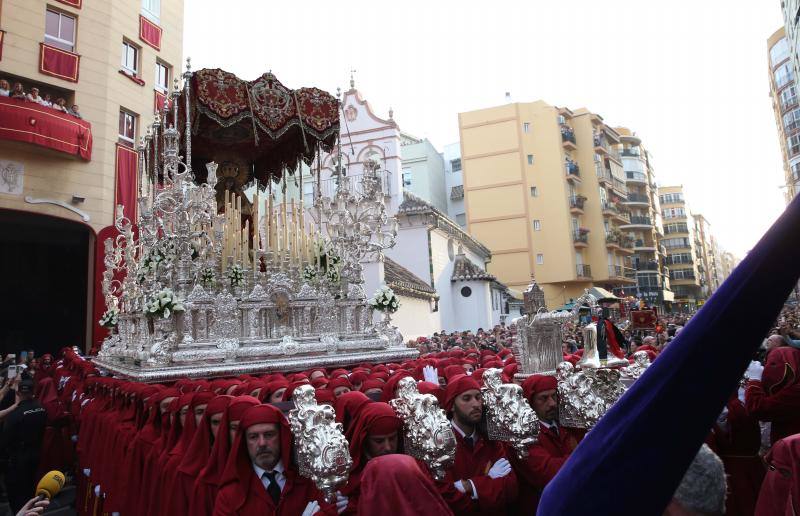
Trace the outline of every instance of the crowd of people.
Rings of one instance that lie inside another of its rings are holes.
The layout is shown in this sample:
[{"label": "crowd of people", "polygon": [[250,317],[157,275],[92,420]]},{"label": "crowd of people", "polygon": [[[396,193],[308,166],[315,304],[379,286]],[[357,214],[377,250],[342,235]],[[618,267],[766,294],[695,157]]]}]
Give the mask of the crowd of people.
[{"label": "crowd of people", "polygon": [[34,103],[61,112],[65,113],[77,118],[82,118],[78,105],[74,104],[69,108],[67,101],[63,97],[53,98],[51,94],[47,93],[41,97],[39,87],[32,87],[26,92],[22,83],[16,82],[12,87],[8,81],[4,79],[0,79],[0,96],[4,97],[8,97]]},{"label": "crowd of people", "polygon": [[[38,361],[28,354],[28,367],[0,390],[0,417],[5,419],[1,443],[10,455],[5,480],[12,508],[18,512],[31,497],[37,476],[51,469],[74,471],[78,490],[77,509],[80,514],[164,515],[335,514],[378,514],[382,509],[398,514],[533,514],[541,493],[585,436],[584,430],[560,426],[556,378],[537,374],[520,381],[525,397],[539,418],[539,437],[522,460],[505,443],[488,438],[481,390],[483,373],[489,368],[501,368],[505,382],[516,382],[517,362],[510,348],[517,332],[513,325],[474,332],[439,333],[416,342],[424,352],[418,359],[402,363],[360,364],[354,367],[205,380],[185,379],[169,384],[144,384],[102,376],[92,362],[66,348],[57,362],[47,354]],[[740,389],[732,394],[672,502],[673,508],[703,514],[780,514],[789,499],[798,504],[797,460],[800,437],[800,352],[795,346],[799,311],[787,307],[761,349],[764,362],[752,361]],[[353,463],[348,482],[339,488],[335,501],[327,502],[312,481],[299,475],[294,459],[291,432],[285,416],[296,387],[308,384],[314,387],[318,402],[332,405],[348,441]],[[435,395],[451,422],[457,444],[455,461],[443,480],[435,480],[424,464],[403,453],[402,424],[390,405],[400,378],[414,377],[421,392]],[[654,361],[688,321],[683,317],[660,318],[656,332],[627,334],[621,353],[645,351]],[[578,327],[564,339],[564,359],[575,362],[582,354]],[[770,425],[762,447],[763,425]]]}]

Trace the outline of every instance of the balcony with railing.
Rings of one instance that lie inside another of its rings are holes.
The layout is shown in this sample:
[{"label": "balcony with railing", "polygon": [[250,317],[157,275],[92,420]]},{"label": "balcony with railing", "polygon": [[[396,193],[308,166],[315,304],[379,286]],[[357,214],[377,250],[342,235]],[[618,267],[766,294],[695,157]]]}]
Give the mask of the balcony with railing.
[{"label": "balcony with railing", "polygon": [[612,176],[612,187],[619,195],[623,197],[627,197],[628,192],[627,187],[625,181],[620,180],[616,177]]},{"label": "balcony with railing", "polygon": [[591,269],[590,265],[578,264],[576,266],[576,274],[578,278],[584,278],[591,279],[592,277]]},{"label": "balcony with railing", "polygon": [[636,281],[635,270],[630,268],[617,265],[608,265],[608,272],[609,278],[618,281],[629,281],[634,282]]},{"label": "balcony with railing", "polygon": [[595,163],[596,174],[600,185],[611,185],[613,178],[610,170],[606,168],[600,163]]},{"label": "balcony with railing", "polygon": [[565,124],[562,124],[560,128],[561,132],[562,143],[564,147],[569,150],[573,150],[577,149],[575,136],[574,131],[572,128]]},{"label": "balcony with railing", "polygon": [[580,228],[571,233],[573,241],[575,247],[580,248],[588,246],[588,236],[589,230],[585,228]]},{"label": "balcony with railing", "polygon": [[647,177],[645,173],[634,171],[626,171],[626,178],[628,182],[634,182],[646,184],[647,182]]},{"label": "balcony with railing", "polygon": [[649,197],[645,195],[638,193],[633,192],[629,192],[627,197],[626,204],[644,204],[649,205],[650,201]]},{"label": "balcony with railing", "polygon": [[659,264],[655,261],[640,261],[636,266],[636,270],[640,272],[659,272]]},{"label": "balcony with railing", "polygon": [[648,228],[653,226],[652,221],[649,216],[635,215],[631,215],[629,223],[626,225],[630,226],[634,226]]},{"label": "balcony with railing", "polygon": [[656,252],[656,243],[652,242],[642,239],[636,239],[634,245],[634,249],[637,251]]},{"label": "balcony with railing", "polygon": [[623,148],[621,155],[624,157],[640,157],[641,153],[639,149],[634,147],[630,147],[626,148]]},{"label": "balcony with railing", "polygon": [[581,182],[580,175],[580,168],[576,162],[569,160],[568,159],[565,163],[566,176],[568,180],[576,182]]},{"label": "balcony with railing", "polygon": [[71,155],[87,161],[91,160],[93,139],[91,123],[69,113],[32,101],[0,96],[0,140],[12,140],[42,147],[64,154]]},{"label": "balcony with railing", "polygon": [[587,199],[584,195],[574,195],[569,197],[570,209],[571,213],[576,214],[582,214],[584,210],[584,206]]},{"label": "balcony with railing", "polygon": [[[338,189],[338,178],[334,177],[319,181],[319,186],[320,190],[319,195],[327,197],[333,197]],[[378,173],[382,190],[385,196],[391,196],[391,172],[387,170],[383,170]],[[348,180],[349,189],[352,193],[359,194],[363,194],[363,186],[361,181],[363,174],[348,175],[349,181]]]}]

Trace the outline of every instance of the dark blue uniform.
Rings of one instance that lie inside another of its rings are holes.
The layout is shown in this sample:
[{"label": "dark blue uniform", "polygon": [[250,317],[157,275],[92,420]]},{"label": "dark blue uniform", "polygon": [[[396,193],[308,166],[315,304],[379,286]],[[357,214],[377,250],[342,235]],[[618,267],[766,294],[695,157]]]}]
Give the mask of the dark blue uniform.
[{"label": "dark blue uniform", "polygon": [[27,501],[35,495],[36,476],[47,418],[46,412],[37,399],[21,400],[16,409],[9,414],[5,420],[0,438],[0,450],[4,450],[8,455],[8,465],[5,477],[7,491],[11,508],[14,513],[18,512]]}]

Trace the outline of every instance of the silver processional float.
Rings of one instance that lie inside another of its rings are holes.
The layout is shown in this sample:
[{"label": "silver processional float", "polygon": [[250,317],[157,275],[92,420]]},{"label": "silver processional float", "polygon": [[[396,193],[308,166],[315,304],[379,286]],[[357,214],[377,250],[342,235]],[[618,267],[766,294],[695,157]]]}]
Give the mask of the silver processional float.
[{"label": "silver processional float", "polygon": [[[177,82],[139,144],[138,215],[131,221],[123,205],[117,207],[114,224],[118,234],[105,240],[102,290],[107,309],[100,323],[111,331],[93,362],[108,374],[135,381],[154,382],[352,365],[361,362],[397,362],[417,357],[417,351],[404,346],[402,337],[387,315],[377,324],[363,288],[363,262],[382,259],[382,251],[395,245],[398,223],[387,214],[379,162],[368,158],[358,185],[352,184],[329,136],[338,137],[339,101],[314,88],[292,91],[280,84],[271,73],[247,84],[222,70],[190,71],[188,59],[182,90]],[[617,370],[598,344],[592,323],[583,330],[587,350],[577,368],[561,361],[562,328],[578,312],[543,312],[541,307],[518,320],[518,341],[513,348],[524,377],[534,373],[558,375],[562,425],[590,428],[625,389],[620,377],[635,378],[648,366],[646,354],[632,366]],[[232,144],[219,153],[222,163],[205,161],[205,171],[193,170],[192,136],[201,141],[200,160],[208,154],[209,142],[219,134],[224,145],[250,123],[255,147],[271,137],[276,146],[288,133],[302,136],[301,159],[318,162],[323,148],[335,156],[337,188],[332,198],[321,195],[318,169],[311,208],[286,200],[288,160],[279,161],[281,192],[272,192],[273,178],[267,177],[268,192],[262,212],[259,184],[252,202],[243,195],[241,172],[265,163],[253,157],[237,162],[234,154],[246,148]],[[336,423],[332,406],[317,404],[312,387],[300,386],[293,394],[294,409],[289,412],[300,473],[313,480],[330,502],[347,479],[352,462],[341,425]],[[390,403],[403,422],[404,449],[427,465],[433,477],[441,480],[455,458],[455,439],[450,423],[433,395],[419,393],[413,378],[399,381],[396,399]],[[483,375],[488,437],[509,443],[521,459],[538,437],[538,420],[517,384],[503,384],[500,369],[490,369]],[[587,293],[575,306],[595,308],[596,300]],[[324,107],[333,105],[336,119],[325,126]],[[320,140],[310,152],[308,140],[315,136]]]}]

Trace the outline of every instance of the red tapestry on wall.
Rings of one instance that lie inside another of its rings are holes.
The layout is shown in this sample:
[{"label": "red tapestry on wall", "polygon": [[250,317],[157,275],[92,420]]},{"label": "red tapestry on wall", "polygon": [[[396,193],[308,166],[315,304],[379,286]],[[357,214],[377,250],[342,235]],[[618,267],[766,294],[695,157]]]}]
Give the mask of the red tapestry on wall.
[{"label": "red tapestry on wall", "polygon": [[80,9],[82,6],[82,0],[56,0],[59,2]]},{"label": "red tapestry on wall", "polygon": [[87,161],[91,161],[92,145],[92,128],[91,123],[73,116],[32,102],[6,97],[0,97],[0,139],[11,140],[31,143],[57,151],[78,156]]},{"label": "red tapestry on wall", "polygon": [[78,82],[79,75],[80,55],[41,43],[40,44],[39,72],[44,74],[72,82]]},{"label": "red tapestry on wall", "polygon": [[162,35],[162,28],[148,19],[141,15],[140,14],[139,38],[144,42],[157,50],[160,50]]},{"label": "red tapestry on wall", "polygon": [[121,144],[117,144],[116,149],[116,181],[114,206],[116,211],[116,206],[121,204],[124,208],[124,215],[132,221],[135,221],[137,216],[137,205],[138,153],[134,150]]}]

